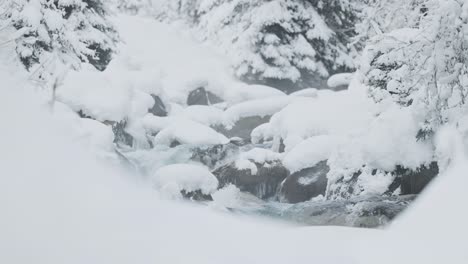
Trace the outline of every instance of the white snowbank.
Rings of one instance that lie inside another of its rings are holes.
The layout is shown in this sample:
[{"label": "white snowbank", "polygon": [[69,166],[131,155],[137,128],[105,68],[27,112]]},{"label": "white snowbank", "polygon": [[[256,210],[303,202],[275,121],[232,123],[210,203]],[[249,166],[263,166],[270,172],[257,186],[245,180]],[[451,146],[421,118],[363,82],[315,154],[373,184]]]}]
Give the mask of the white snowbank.
[{"label": "white snowbank", "polygon": [[209,145],[226,144],[230,141],[228,138],[209,127],[193,121],[184,119],[175,119],[165,128],[160,131],[155,137],[153,141],[154,145],[170,145],[173,141],[177,141],[182,144],[205,145]]},{"label": "white snowbank", "polygon": [[214,175],[205,167],[201,165],[187,164],[173,164],[161,168],[156,171],[152,178],[152,182],[156,188],[163,192],[171,191],[170,196],[181,196],[180,192],[183,190],[187,192],[194,192],[198,190],[207,195],[211,194],[217,190],[218,185],[218,181]]},{"label": "white snowbank", "polygon": [[398,218],[392,224],[382,240],[383,244],[362,258],[368,263],[372,263],[372,259],[384,255],[388,257],[379,259],[379,263],[386,264],[404,261],[404,263],[416,263],[435,264],[447,262],[458,264],[467,263],[468,259],[468,252],[466,248],[466,242],[468,235],[468,229],[465,225],[468,221],[468,212],[464,208],[466,197],[466,188],[468,181],[466,174],[468,170],[468,157],[466,153],[466,145],[463,141],[467,138],[450,125],[439,131],[436,137],[436,146],[444,157],[451,160],[450,166],[438,176],[433,181],[415,202]]},{"label": "white snowbank", "polygon": [[83,111],[83,113],[101,121],[120,121],[126,117],[130,109],[130,100],[133,96],[133,92],[127,83],[120,82],[94,69],[86,68],[78,72],[72,71],[68,72],[63,85],[58,87],[56,94],[58,100],[70,106],[75,111]]},{"label": "white snowbank", "polygon": [[[263,220],[236,218],[231,215],[216,214],[207,208],[190,207],[186,205],[159,200],[149,185],[141,183],[135,175],[127,175],[117,168],[111,168],[97,161],[71,137],[62,131],[58,125],[52,121],[47,112],[26,92],[22,93],[8,85],[0,88],[0,118],[2,122],[2,136],[0,140],[0,207],[2,214],[0,221],[0,263],[36,263],[59,264],[66,262],[71,264],[86,263],[207,263],[282,263],[293,260],[297,263],[308,263],[312,257],[324,263],[342,263],[355,258],[349,244],[357,239],[370,238],[381,232],[343,228],[314,228],[306,229],[276,225]],[[281,243],[277,241],[295,241],[294,245]],[[225,245],[236,244],[236,251]],[[321,250],[310,253],[310,247]]]},{"label": "white snowbank", "polygon": [[288,96],[292,96],[309,97],[314,97],[314,98],[318,96],[318,90],[314,88],[305,88],[307,89],[303,89],[292,93]]},{"label": "white snowbank", "polygon": [[[24,84],[3,73],[0,65],[0,78],[3,84],[0,88],[0,116],[2,132],[0,139],[0,209],[2,213],[0,220],[0,263],[27,263],[68,264],[89,263],[201,263],[205,264],[218,263],[234,264],[243,263],[309,263],[313,261],[326,264],[359,263],[367,264],[376,263],[442,263],[465,264],[468,259],[466,247],[468,214],[465,209],[468,162],[460,135],[447,130],[438,135],[437,150],[453,162],[429,187],[411,209],[388,230],[375,230],[329,227],[299,227],[274,224],[260,219],[248,219],[213,213],[207,208],[199,208],[159,200],[149,186],[141,183],[135,175],[127,175],[118,168],[112,168],[96,160],[93,155],[51,118],[49,109],[29,90],[22,89]],[[235,250],[227,245],[236,245]]]}]

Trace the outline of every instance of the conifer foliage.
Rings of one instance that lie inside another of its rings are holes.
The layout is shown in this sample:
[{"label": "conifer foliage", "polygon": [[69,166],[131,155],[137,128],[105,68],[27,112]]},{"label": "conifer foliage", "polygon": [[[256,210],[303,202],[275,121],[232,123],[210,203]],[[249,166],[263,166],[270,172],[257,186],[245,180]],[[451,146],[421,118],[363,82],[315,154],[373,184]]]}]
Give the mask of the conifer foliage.
[{"label": "conifer foliage", "polygon": [[13,27],[16,31],[13,38],[16,44],[16,51],[21,61],[29,71],[52,60],[57,59],[62,63],[70,65],[74,68],[78,68],[83,62],[91,64],[99,70],[104,70],[110,61],[115,50],[115,43],[117,39],[117,35],[111,24],[106,19],[106,10],[101,0],[6,0],[2,6],[2,27]]},{"label": "conifer foliage", "polygon": [[426,137],[431,134],[441,125],[452,119],[457,119],[465,107],[468,94],[468,2],[461,0],[442,1],[438,0],[419,1],[413,12],[413,23],[372,38],[364,54],[364,64],[361,70],[365,73],[365,82],[369,87],[371,96],[378,102],[389,98],[404,107],[411,107],[424,118],[419,137]]},{"label": "conifer foliage", "polygon": [[349,45],[353,36],[355,36],[354,24],[357,20],[358,4],[348,0],[334,0],[330,1],[318,0],[275,0],[271,1],[261,0],[204,0],[198,1],[186,0],[164,1],[158,9],[160,18],[169,20],[182,19],[192,24],[198,31],[202,38],[212,41],[223,48],[232,58],[237,75],[253,82],[283,81],[282,86],[289,84],[295,87],[305,87],[323,84],[323,80],[333,73],[350,71],[354,69],[353,57],[356,53],[353,46]]}]

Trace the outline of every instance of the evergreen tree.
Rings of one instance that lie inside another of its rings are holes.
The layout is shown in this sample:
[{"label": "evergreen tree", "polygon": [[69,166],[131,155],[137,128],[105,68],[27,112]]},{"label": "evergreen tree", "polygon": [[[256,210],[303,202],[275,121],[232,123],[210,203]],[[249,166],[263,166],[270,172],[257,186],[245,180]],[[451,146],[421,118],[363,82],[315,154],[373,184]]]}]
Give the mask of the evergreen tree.
[{"label": "evergreen tree", "polygon": [[354,70],[353,56],[357,53],[354,47],[349,45],[353,36],[355,36],[354,24],[358,19],[357,12],[359,4],[353,4],[348,0],[275,0],[271,1],[263,0],[196,0],[163,1],[159,9],[159,18],[172,20],[177,19],[183,19],[197,28],[199,34],[203,39],[212,41],[231,56],[237,75],[251,82],[266,82],[281,87],[288,86],[298,88],[313,86],[323,86],[325,80],[330,74]]},{"label": "evergreen tree", "polygon": [[6,9],[2,14],[2,23],[4,27],[10,26],[15,28],[14,40],[16,44],[16,50],[20,60],[29,71],[39,67],[46,68],[46,64],[55,59],[62,63],[70,65],[74,68],[79,68],[82,62],[89,63],[99,70],[104,70],[111,59],[117,37],[116,33],[106,18],[106,10],[100,0],[7,0],[2,6]]},{"label": "evergreen tree", "polygon": [[127,13],[133,15],[142,14],[146,15],[152,13],[152,1],[150,0],[110,0],[112,1],[112,5],[117,9],[125,13]]},{"label": "evergreen tree", "polygon": [[366,49],[365,56],[365,61],[361,70],[365,75],[365,81],[369,88],[371,96],[378,102],[390,99],[405,107],[412,107],[423,119],[418,138],[428,138],[441,125],[450,120],[457,120],[466,110],[466,103],[468,92],[468,2],[463,0],[427,0],[416,5],[414,9],[414,22],[402,28],[374,37]]}]

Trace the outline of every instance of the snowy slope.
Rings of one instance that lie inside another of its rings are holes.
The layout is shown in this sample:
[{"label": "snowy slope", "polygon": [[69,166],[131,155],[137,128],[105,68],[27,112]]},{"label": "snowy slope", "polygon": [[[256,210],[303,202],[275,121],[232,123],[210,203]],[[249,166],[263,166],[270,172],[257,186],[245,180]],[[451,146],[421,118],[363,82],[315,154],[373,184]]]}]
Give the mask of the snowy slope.
[{"label": "snowy slope", "polygon": [[[446,133],[440,137],[449,143],[441,143],[439,150],[454,156],[455,164],[429,190],[411,212],[392,228],[385,231],[331,227],[303,228],[268,222],[259,219],[237,218],[190,205],[161,201],[156,198],[154,191],[116,167],[97,162],[83,146],[77,143],[49,113],[46,105],[38,103],[28,90],[20,89],[14,90],[2,87],[0,101],[0,117],[3,121],[0,154],[0,207],[3,213],[0,219],[0,262],[5,263],[155,263],[281,263],[289,262],[308,263],[313,260],[319,263],[392,263],[396,260],[401,263],[441,263],[442,259],[453,263],[466,263],[466,212],[460,209],[460,202],[467,198],[464,189],[468,180],[464,175],[467,159],[460,148],[461,144],[457,132]],[[449,193],[442,191],[448,188],[453,190]],[[5,76],[1,76],[7,81],[12,79]]]}]

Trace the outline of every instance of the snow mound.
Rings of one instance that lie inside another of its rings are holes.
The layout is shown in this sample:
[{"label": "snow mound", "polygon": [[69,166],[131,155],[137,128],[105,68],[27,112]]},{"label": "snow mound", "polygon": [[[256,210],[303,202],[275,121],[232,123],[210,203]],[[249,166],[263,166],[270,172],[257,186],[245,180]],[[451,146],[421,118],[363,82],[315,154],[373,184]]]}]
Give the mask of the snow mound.
[{"label": "snow mound", "polygon": [[305,168],[309,168],[314,166],[321,161],[327,160],[336,146],[337,139],[332,136],[326,135],[317,136],[307,139],[303,141],[297,145],[290,151],[284,156],[283,162],[284,166],[292,173],[299,171]]},{"label": "snow mound", "polygon": [[250,170],[252,175],[257,175],[258,169],[256,163],[260,164],[264,164],[269,162],[278,161],[282,159],[283,155],[268,149],[259,148],[255,148],[245,152],[241,153],[238,158],[235,162],[235,167],[240,170]]},{"label": "snow mound", "polygon": [[242,83],[235,83],[228,87],[224,92],[224,98],[231,102],[236,103],[242,102],[250,100],[261,99],[270,98],[268,97],[286,96],[285,93],[275,88],[263,85],[249,85]]},{"label": "snow mound", "polygon": [[283,139],[287,151],[303,140],[313,136],[339,134],[348,133],[356,128],[359,129],[366,126],[372,118],[373,106],[368,98],[363,98],[356,96],[348,91],[340,92],[320,92],[317,98],[298,98],[292,102],[279,112],[272,116],[269,128],[271,129],[270,134]]},{"label": "snow mound", "polygon": [[242,118],[256,116],[263,117],[267,116],[272,115],[285,107],[292,101],[293,97],[284,96],[279,97],[275,97],[263,99],[252,100],[237,104],[228,108],[225,112],[225,118],[224,116],[226,126],[230,126]]},{"label": "snow mound", "polygon": [[187,192],[191,192],[200,191],[204,194],[208,195],[214,193],[218,187],[218,179],[205,167],[200,165],[188,164],[174,164],[165,166],[157,170],[152,178],[152,182],[156,188],[165,192],[171,192],[171,194],[179,194],[183,190]]},{"label": "snow mound", "polygon": [[327,82],[328,87],[332,88],[336,88],[342,86],[348,86],[351,82],[352,78],[353,80],[354,73],[338,73],[340,74],[335,74],[330,77]]},{"label": "snow mound", "polygon": [[191,105],[181,111],[180,116],[208,126],[223,124],[224,115],[223,111],[217,108],[212,106],[196,105]]},{"label": "snow mound", "polygon": [[290,96],[307,97],[312,97],[314,98],[318,96],[318,90],[315,88],[308,88],[304,89],[291,93]]},{"label": "snow mound", "polygon": [[82,110],[83,113],[101,121],[119,121],[125,118],[130,108],[130,102],[129,98],[133,98],[133,93],[128,84],[124,82],[119,82],[96,70],[87,68],[89,69],[83,69],[79,72],[74,71],[70,71],[67,75],[64,81],[64,85],[59,87],[56,92],[58,100],[68,105],[77,112]]},{"label": "snow mound", "polygon": [[171,123],[165,128],[160,131],[155,137],[153,141],[154,145],[164,145],[168,146],[175,141],[181,144],[204,145],[209,145],[226,144],[230,141],[225,136],[217,132],[213,129],[209,127],[193,121],[184,119],[173,119]]}]

